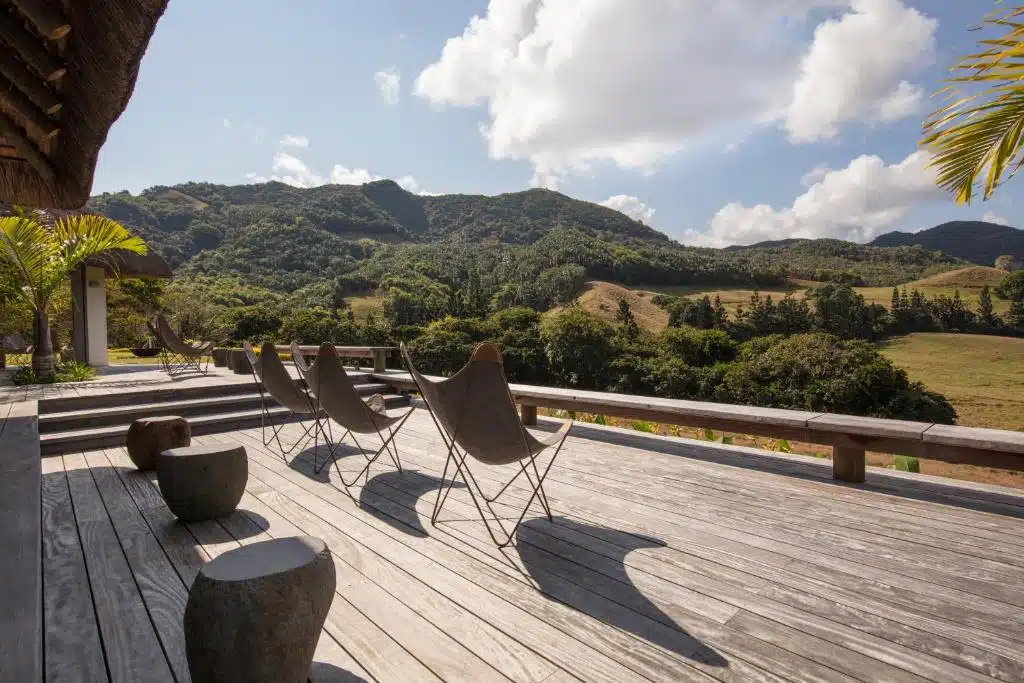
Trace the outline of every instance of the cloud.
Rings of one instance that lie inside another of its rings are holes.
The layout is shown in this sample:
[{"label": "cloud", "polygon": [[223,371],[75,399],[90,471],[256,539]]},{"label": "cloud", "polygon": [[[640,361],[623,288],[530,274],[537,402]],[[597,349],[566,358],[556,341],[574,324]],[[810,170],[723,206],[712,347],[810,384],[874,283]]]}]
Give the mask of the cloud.
[{"label": "cloud", "polygon": [[903,79],[904,75],[918,71],[934,61],[936,21],[905,5],[899,0],[852,0],[852,11],[837,19],[825,21],[816,28],[811,48],[802,60],[800,77],[793,87],[793,97],[787,112],[785,125],[793,142],[807,142],[837,136],[840,124],[862,118],[881,121],[894,121],[917,113],[923,98],[923,90]]},{"label": "cloud", "polygon": [[221,123],[223,128],[231,128],[233,124],[232,125],[232,121],[228,118],[222,118]]},{"label": "cloud", "polygon": [[387,105],[394,105],[398,103],[400,98],[400,70],[393,66],[379,71],[374,74],[374,79],[381,97]]},{"label": "cloud", "polygon": [[788,207],[780,209],[764,204],[749,207],[737,202],[729,204],[715,213],[707,233],[687,232],[684,241],[709,246],[723,246],[786,238],[833,238],[857,241],[868,241],[883,229],[892,227],[917,204],[942,197],[935,183],[935,170],[928,167],[929,156],[923,151],[916,151],[898,163],[886,164],[879,156],[863,155],[853,160],[843,169],[827,171]]},{"label": "cloud", "polygon": [[[255,183],[275,181],[302,188],[316,187],[327,184],[352,185],[360,185],[388,178],[372,173],[368,169],[350,168],[336,163],[326,176],[319,174],[300,158],[286,151],[279,151],[274,158],[269,176],[255,173],[247,173],[246,178]],[[423,195],[437,194],[423,190],[416,179],[408,175],[395,179],[395,182],[410,192]]]},{"label": "cloud", "polygon": [[[899,85],[921,64],[909,60],[931,43],[921,38],[920,21],[914,23],[899,0],[719,0],[713,3],[622,0],[491,0],[484,16],[473,16],[461,35],[448,39],[436,60],[418,75],[412,91],[436,107],[486,107],[488,120],[481,128],[491,158],[526,160],[534,166],[534,184],[551,186],[566,174],[590,172],[595,164],[610,163],[629,170],[650,171],[666,158],[714,134],[791,121],[801,136],[813,136],[864,113],[883,121],[905,110],[912,93]],[[822,9],[850,8],[854,9],[810,39],[799,26]],[[821,83],[823,67],[833,67],[835,53],[853,60],[834,73],[822,97],[834,100],[817,111],[807,89]],[[898,21],[854,45],[849,37],[890,18]]]},{"label": "cloud", "polygon": [[1009,220],[991,211],[988,211],[983,215],[981,220],[988,222],[1006,226],[1010,225]]},{"label": "cloud", "polygon": [[285,134],[278,143],[281,147],[304,148],[309,148],[309,141],[307,137],[303,136],[295,136]]},{"label": "cloud", "polygon": [[601,205],[618,211],[638,221],[649,223],[655,212],[655,209],[649,206],[638,198],[630,195],[620,194],[609,197],[600,203]]},{"label": "cloud", "polygon": [[818,165],[803,175],[800,182],[803,187],[808,188],[820,182],[828,173],[830,169],[825,165]]}]

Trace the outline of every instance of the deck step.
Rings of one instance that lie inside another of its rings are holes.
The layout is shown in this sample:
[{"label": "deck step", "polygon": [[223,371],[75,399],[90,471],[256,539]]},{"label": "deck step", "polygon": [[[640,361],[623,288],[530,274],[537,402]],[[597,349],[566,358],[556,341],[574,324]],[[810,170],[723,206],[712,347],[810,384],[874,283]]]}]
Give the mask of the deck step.
[{"label": "deck step", "polygon": [[[116,424],[97,427],[67,430],[40,434],[40,451],[42,455],[70,452],[100,448],[124,446],[129,424]],[[261,426],[262,422],[262,412],[258,404],[252,409],[208,414],[188,418],[192,433],[196,435],[225,432]],[[388,409],[399,408],[411,404],[408,395],[391,395],[384,398]],[[271,417],[282,422],[294,420],[294,415],[284,407],[270,408]]]},{"label": "deck step", "polygon": [[[218,413],[237,412],[260,408],[261,398],[254,385],[249,384],[247,393],[232,394],[148,402],[141,400],[134,394],[122,394],[123,404],[96,408],[92,407],[60,411],[49,411],[39,416],[39,428],[41,434],[122,424],[127,425],[136,419],[160,415],[179,415],[183,417],[204,416]],[[363,396],[387,392],[387,385],[376,383],[355,384],[356,391]]]},{"label": "deck step", "polygon": [[[111,383],[97,384],[97,388],[110,387],[110,393],[91,393],[87,395],[63,398],[44,399],[39,402],[39,415],[50,413],[80,410],[93,410],[124,405],[128,403],[152,403],[160,401],[177,401],[208,398],[218,396],[236,396],[256,392],[256,386],[250,377],[239,381],[228,381],[217,384],[176,388],[169,388],[165,385],[155,389],[125,389],[112,386]],[[369,373],[352,370],[348,373],[353,382],[357,384],[374,382]],[[296,379],[297,384],[304,387],[304,381]]]}]

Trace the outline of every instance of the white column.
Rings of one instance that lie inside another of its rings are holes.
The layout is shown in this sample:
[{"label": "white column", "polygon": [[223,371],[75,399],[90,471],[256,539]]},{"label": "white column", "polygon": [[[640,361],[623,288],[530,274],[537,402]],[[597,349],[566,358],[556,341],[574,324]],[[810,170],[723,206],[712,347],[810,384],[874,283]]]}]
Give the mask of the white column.
[{"label": "white column", "polygon": [[106,298],[105,289],[105,273],[103,268],[93,267],[85,267],[85,322],[87,331],[86,335],[88,352],[88,363],[93,366],[108,366],[107,343]]}]

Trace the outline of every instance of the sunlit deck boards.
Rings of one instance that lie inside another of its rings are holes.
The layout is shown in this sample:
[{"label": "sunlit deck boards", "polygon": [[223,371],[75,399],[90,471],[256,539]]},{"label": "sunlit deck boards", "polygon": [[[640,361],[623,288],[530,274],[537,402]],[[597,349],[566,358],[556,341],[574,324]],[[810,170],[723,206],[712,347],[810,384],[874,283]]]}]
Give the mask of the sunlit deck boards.
[{"label": "sunlit deck boards", "polygon": [[[500,552],[492,546],[464,491],[455,491],[437,528],[427,522],[444,460],[441,439],[421,409],[398,438],[406,473],[377,465],[368,487],[353,492],[361,507],[324,477],[313,477],[308,454],[290,465],[263,449],[258,430],[197,438],[198,443],[239,441],[250,451],[250,480],[240,512],[222,521],[180,526],[162,503],[153,476],[136,473],[120,448],[43,459],[45,664],[49,680],[187,681],[180,622],[188,585],[203,562],[229,548],[269,537],[306,533],[326,539],[338,563],[338,591],[317,653],[319,680],[436,681],[687,681],[830,680],[945,681],[1024,680],[1024,496],[1005,490],[876,473],[866,486],[835,485],[827,462],[587,427],[569,440],[546,485],[556,521],[534,520],[521,530],[519,548]],[[476,468],[492,487],[503,473]]]}]

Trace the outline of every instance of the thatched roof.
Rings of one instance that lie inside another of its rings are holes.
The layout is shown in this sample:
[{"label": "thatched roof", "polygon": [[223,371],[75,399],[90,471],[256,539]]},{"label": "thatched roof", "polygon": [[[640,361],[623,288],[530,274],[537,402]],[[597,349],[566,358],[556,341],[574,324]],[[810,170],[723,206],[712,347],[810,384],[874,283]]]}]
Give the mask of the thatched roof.
[{"label": "thatched roof", "polygon": [[140,62],[168,0],[0,0],[0,200],[42,208],[79,209],[88,199],[99,152],[113,123],[123,112],[134,89]]}]

